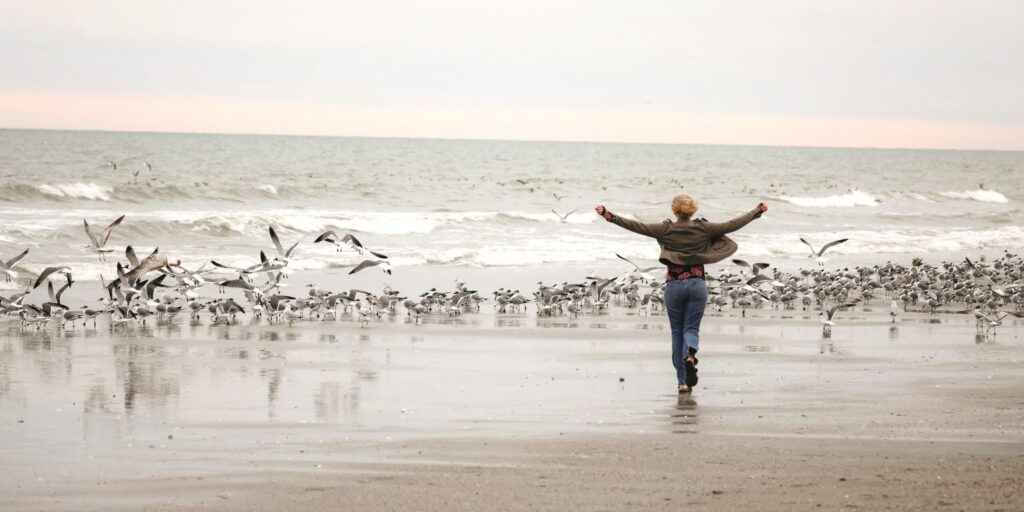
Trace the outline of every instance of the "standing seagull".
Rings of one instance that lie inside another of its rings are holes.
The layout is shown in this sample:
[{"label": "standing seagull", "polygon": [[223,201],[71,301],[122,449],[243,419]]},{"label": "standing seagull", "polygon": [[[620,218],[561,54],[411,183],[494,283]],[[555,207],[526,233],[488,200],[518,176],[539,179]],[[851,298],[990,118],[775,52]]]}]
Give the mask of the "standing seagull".
[{"label": "standing seagull", "polygon": [[18,277],[18,272],[14,271],[14,267],[28,254],[29,250],[28,248],[21,253],[14,257],[6,261],[0,260],[0,271],[5,277],[6,282],[11,282]]},{"label": "standing seagull", "polygon": [[810,253],[809,258],[815,259],[819,266],[824,266],[824,262],[827,261],[823,256],[824,252],[831,247],[849,241],[846,238],[830,242],[824,245],[820,250],[816,251],[812,245],[808,241],[801,237],[800,240],[802,242],[810,248]]},{"label": "standing seagull", "polygon": [[113,251],[113,249],[104,248],[113,229],[121,223],[126,215],[122,215],[105,228],[98,238],[91,230],[87,221],[83,218],[84,229],[90,240],[90,245],[86,247],[99,255],[101,261],[105,261],[105,254]]}]

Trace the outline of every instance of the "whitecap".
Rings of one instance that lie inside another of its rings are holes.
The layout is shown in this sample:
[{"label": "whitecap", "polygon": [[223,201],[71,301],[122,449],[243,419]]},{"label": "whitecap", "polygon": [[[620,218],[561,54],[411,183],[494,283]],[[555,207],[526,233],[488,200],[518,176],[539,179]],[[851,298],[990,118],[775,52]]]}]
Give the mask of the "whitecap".
[{"label": "whitecap", "polygon": [[955,191],[942,192],[940,195],[950,198],[972,200],[981,202],[998,203],[1008,203],[1008,199],[1005,195],[993,190],[978,189],[959,192]]},{"label": "whitecap", "polygon": [[799,206],[817,208],[834,208],[864,206],[877,206],[880,202],[873,196],[865,192],[856,190],[852,190],[848,194],[819,197],[810,196],[806,197],[790,196],[781,195],[777,199]]},{"label": "whitecap", "polygon": [[92,183],[66,183],[64,184],[42,184],[37,187],[40,192],[46,195],[60,198],[65,197],[70,198],[109,201],[113,189]]}]

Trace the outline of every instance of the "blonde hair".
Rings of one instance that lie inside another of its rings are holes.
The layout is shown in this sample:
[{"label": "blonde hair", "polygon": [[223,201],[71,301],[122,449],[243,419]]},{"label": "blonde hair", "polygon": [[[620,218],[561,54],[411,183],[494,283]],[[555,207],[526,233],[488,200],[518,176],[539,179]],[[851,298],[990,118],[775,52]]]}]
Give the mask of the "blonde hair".
[{"label": "blonde hair", "polygon": [[693,197],[687,194],[679,194],[674,196],[671,203],[672,212],[680,219],[689,219],[698,210],[698,203]]}]

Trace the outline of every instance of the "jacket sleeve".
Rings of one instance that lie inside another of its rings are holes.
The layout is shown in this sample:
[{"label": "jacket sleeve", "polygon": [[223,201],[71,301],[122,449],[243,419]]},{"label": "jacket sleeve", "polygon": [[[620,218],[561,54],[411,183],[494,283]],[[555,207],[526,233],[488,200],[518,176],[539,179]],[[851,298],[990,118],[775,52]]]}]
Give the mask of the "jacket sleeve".
[{"label": "jacket sleeve", "polygon": [[656,238],[663,236],[666,233],[668,224],[664,223],[645,223],[623,218],[613,213],[608,221],[626,229],[645,236]]},{"label": "jacket sleeve", "polygon": [[760,216],[760,210],[756,208],[753,210],[743,214],[729,221],[722,223],[717,223],[705,222],[704,225],[709,237],[714,238],[739,230],[756,218]]}]

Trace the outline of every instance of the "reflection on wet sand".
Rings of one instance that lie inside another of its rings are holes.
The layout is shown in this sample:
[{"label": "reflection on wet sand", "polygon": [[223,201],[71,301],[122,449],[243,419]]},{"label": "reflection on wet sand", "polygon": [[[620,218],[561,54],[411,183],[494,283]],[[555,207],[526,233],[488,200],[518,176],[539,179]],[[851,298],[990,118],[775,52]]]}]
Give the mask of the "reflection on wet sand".
[{"label": "reflection on wet sand", "polygon": [[679,395],[674,408],[670,414],[672,433],[693,434],[698,432],[696,427],[699,423],[698,406],[697,400],[694,395],[690,394]]},{"label": "reflection on wet sand", "polygon": [[[694,395],[666,396],[663,389],[673,383],[665,318],[604,314],[598,321],[491,314],[472,321],[443,319],[411,328],[398,319],[364,328],[311,323],[294,328],[263,324],[153,326],[133,328],[111,335],[101,319],[99,328],[76,332],[26,331],[7,325],[0,334],[0,429],[21,420],[44,428],[7,431],[5,440],[42,447],[54,442],[132,444],[139,440],[159,447],[155,440],[201,438],[249,450],[253,444],[293,441],[387,440],[400,438],[616,430],[630,432],[651,430],[693,434],[737,428],[759,417],[748,404],[780,403],[778,382],[786,389],[820,389],[832,365],[856,365],[859,356],[914,361],[946,344],[945,358],[978,346],[970,342],[974,326],[965,323],[957,336],[942,336],[954,331],[929,332],[934,325],[911,321],[897,328],[885,322],[866,327],[845,324],[823,337],[817,319],[809,316],[803,325],[781,327],[763,319],[717,318],[706,328],[707,365]],[[831,407],[828,394],[797,395],[817,409]],[[987,345],[993,340],[980,336],[974,342]]]}]

